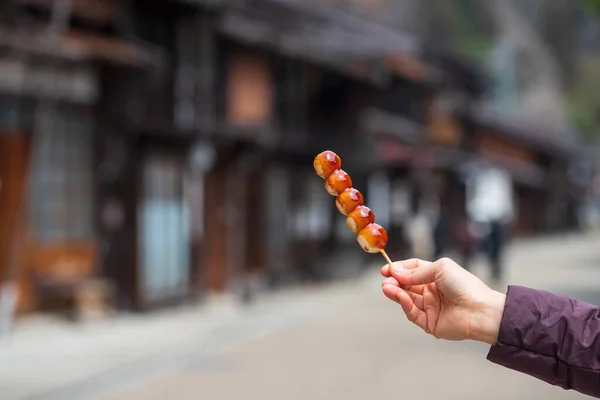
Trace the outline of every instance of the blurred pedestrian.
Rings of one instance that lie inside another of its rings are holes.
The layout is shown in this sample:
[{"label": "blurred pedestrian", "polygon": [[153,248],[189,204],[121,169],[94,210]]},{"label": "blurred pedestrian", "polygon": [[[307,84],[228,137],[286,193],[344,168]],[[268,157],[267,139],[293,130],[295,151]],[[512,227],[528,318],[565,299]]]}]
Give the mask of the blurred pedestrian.
[{"label": "blurred pedestrian", "polygon": [[445,206],[441,206],[438,213],[435,218],[432,231],[432,235],[434,244],[434,259],[437,259],[441,257],[447,249],[448,225],[449,213]]},{"label": "blurred pedestrian", "polygon": [[600,307],[563,296],[519,286],[509,286],[506,294],[495,291],[450,259],[444,258],[432,263],[416,259],[394,263],[391,270],[387,265],[382,268],[383,281],[382,289],[386,297],[400,304],[407,317],[410,321],[438,339],[457,340],[474,340],[492,345],[486,358],[491,362],[533,376],[550,384],[600,398]]},{"label": "blurred pedestrian", "polygon": [[434,252],[434,246],[433,239],[431,235],[432,227],[432,222],[427,212],[422,207],[411,217],[406,225],[405,234],[409,240],[410,246],[410,251],[413,257],[420,258],[430,258]]},{"label": "blurred pedestrian", "polygon": [[491,264],[492,278],[497,281],[501,279],[504,253],[506,232],[508,223],[502,220],[494,220],[489,223],[488,250],[488,256]]},{"label": "blurred pedestrian", "polygon": [[466,206],[468,218],[474,223],[479,225],[486,234],[483,239],[484,249],[490,262],[493,280],[499,281],[502,277],[503,259],[506,241],[506,233],[514,215],[514,204],[512,182],[509,176],[505,171],[484,165],[472,171],[467,182],[467,202]]}]

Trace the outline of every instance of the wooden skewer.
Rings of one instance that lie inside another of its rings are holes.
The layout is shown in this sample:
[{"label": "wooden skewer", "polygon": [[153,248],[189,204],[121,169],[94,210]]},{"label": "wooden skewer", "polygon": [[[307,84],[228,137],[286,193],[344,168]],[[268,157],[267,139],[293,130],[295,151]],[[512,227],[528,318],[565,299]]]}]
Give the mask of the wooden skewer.
[{"label": "wooden skewer", "polygon": [[391,260],[385,251],[386,250],[381,250],[381,253],[388,263],[390,269],[391,267],[392,269],[392,262]]}]

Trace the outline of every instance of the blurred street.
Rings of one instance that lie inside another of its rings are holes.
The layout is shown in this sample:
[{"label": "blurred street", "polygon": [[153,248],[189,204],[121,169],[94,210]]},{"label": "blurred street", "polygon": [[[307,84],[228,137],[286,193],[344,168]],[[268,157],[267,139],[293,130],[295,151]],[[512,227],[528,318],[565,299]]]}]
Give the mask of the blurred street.
[{"label": "blurred street", "polygon": [[[380,291],[376,265],[364,278],[322,287],[301,288],[263,296],[247,310],[224,302],[215,307],[193,308],[119,319],[110,326],[80,327],[65,338],[65,332],[36,332],[35,326],[23,326],[6,346],[0,369],[0,391],[3,399],[91,399],[132,400],[205,398],[210,399],[367,399],[403,396],[413,399],[565,399],[581,397],[492,364],[485,360],[488,346],[475,343],[440,342],[428,337],[406,322],[399,308],[385,300]],[[510,246],[506,282],[532,286],[568,294],[587,301],[599,303],[600,257],[597,235],[522,240]],[[488,271],[484,260],[478,260],[473,271],[487,281]],[[36,339],[46,344],[48,358],[36,345]],[[32,375],[40,378],[26,385]]]},{"label": "blurred street", "polygon": [[[457,343],[441,342],[426,336],[406,322],[399,308],[384,300],[379,291],[379,277],[373,277],[339,290],[343,293],[322,305],[327,309],[292,329],[224,351],[210,361],[168,373],[114,397],[110,400],[157,399],[175,398],[182,399],[196,397],[220,399],[331,399],[335,398],[354,399],[394,398],[427,399],[558,399],[581,398],[580,394],[570,393],[496,366],[485,360],[488,346],[474,343]],[[515,245],[510,253],[508,282],[560,291],[592,301],[600,299],[597,283],[600,278],[600,254],[595,237],[585,239],[562,237]],[[476,273],[485,278],[487,270],[478,267]]]},{"label": "blurred street", "polygon": [[[510,283],[546,289],[600,305],[600,95],[600,0],[513,0],[436,2],[431,0],[155,0],[0,0],[0,400],[295,399],[376,399],[385,397],[419,399],[563,399],[577,396],[486,362],[487,345],[435,341],[408,323],[399,307],[381,294],[379,270],[385,259],[373,254],[385,249],[391,259],[452,257],[503,292]],[[597,368],[591,363],[566,360],[559,353],[554,359],[579,366],[586,373]]]}]

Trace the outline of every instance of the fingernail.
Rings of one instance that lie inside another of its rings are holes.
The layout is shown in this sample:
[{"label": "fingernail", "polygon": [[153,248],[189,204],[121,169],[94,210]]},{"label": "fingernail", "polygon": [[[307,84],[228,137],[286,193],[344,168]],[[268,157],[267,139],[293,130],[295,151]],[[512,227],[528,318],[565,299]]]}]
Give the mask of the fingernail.
[{"label": "fingernail", "polygon": [[404,269],[399,265],[392,264],[392,268],[397,272],[400,273],[404,272]]}]

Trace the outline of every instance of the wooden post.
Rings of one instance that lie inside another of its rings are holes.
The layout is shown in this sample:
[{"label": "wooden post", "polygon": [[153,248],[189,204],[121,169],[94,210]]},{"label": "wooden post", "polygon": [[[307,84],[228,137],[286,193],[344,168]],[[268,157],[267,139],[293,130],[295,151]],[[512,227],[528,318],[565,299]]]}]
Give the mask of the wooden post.
[{"label": "wooden post", "polygon": [[20,268],[22,264],[22,242],[24,218],[23,213],[27,197],[26,192],[26,184],[28,180],[28,171],[30,147],[30,140],[24,133],[13,133],[5,135],[0,135],[0,258],[0,300],[4,322],[10,321],[16,306],[14,296],[15,285],[21,277],[24,271]]}]

